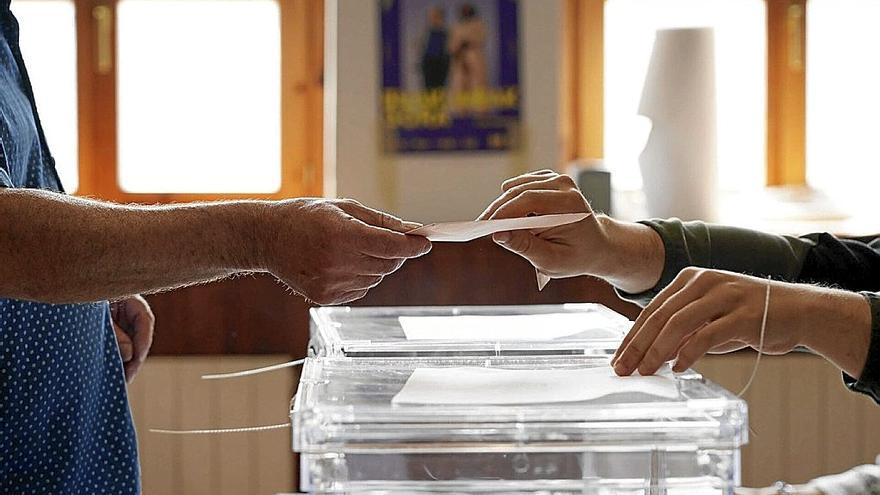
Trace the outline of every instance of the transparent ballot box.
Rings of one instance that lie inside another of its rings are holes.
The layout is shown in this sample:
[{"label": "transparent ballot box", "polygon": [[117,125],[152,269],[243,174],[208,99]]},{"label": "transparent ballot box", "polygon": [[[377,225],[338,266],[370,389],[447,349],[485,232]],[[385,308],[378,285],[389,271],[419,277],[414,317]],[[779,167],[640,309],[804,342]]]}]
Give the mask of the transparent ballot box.
[{"label": "transparent ballot box", "polygon": [[311,313],[311,331],[310,354],[314,356],[361,357],[412,357],[457,356],[598,354],[607,355],[614,351],[632,324],[627,318],[599,304],[561,304],[556,305],[487,306],[344,307],[312,308]]},{"label": "transparent ballot box", "polygon": [[747,441],[747,409],[744,402],[691,370],[677,375],[666,369],[656,376],[616,378],[608,365],[608,359],[588,356],[540,357],[495,356],[426,358],[308,358],[291,411],[294,450],[301,454],[301,491],[313,493],[516,493],[591,494],[731,494],[739,481],[739,449]]}]

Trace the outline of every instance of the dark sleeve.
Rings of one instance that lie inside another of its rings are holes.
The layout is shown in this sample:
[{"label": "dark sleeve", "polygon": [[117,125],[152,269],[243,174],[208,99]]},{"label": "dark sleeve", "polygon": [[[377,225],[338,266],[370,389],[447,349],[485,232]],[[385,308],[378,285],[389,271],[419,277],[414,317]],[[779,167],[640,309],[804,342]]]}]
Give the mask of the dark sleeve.
[{"label": "dark sleeve", "polygon": [[858,379],[842,372],[844,382],[851,390],[868,395],[880,406],[880,295],[875,292],[862,292],[862,294],[869,302],[871,309],[872,321],[871,336],[866,361],[860,376]]},{"label": "dark sleeve", "polygon": [[803,238],[812,240],[815,245],[808,251],[798,278],[799,282],[829,285],[852,291],[880,291],[880,240],[867,241],[840,239],[826,233],[805,235]]},{"label": "dark sleeve", "polygon": [[718,269],[764,277],[771,276],[777,280],[796,281],[806,257],[816,243],[811,239],[771,234],[735,227],[709,224],[697,221],[683,222],[677,219],[651,220],[640,222],[654,229],[661,237],[665,250],[664,270],[658,283],[652,288],[639,294],[619,293],[623,298],[644,306],[674,279],[683,268],[690,266]]},{"label": "dark sleeve", "polygon": [[856,240],[839,239],[827,233],[812,234],[800,237],[782,236],[744,229],[696,222],[682,222],[676,219],[641,221],[655,230],[662,239],[666,253],[664,270],[657,285],[643,293],[631,294],[618,291],[621,297],[645,306],[687,266],[695,266],[725,270],[799,283],[818,283],[852,291],[860,291],[870,304],[872,313],[872,333],[865,366],[860,377],[856,379],[844,374],[844,381],[850,389],[869,395],[880,405],[880,293],[880,239]]}]

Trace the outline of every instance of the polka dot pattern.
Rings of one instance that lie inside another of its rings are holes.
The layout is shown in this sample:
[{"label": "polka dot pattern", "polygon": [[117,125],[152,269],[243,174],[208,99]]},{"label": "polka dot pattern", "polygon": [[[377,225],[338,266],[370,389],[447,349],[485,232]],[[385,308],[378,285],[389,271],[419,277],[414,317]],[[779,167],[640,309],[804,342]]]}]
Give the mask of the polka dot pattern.
[{"label": "polka dot pattern", "polygon": [[[136,439],[127,400],[123,369],[111,323],[108,303],[53,305],[0,298],[0,493],[32,494],[136,494],[140,492]],[[0,0],[0,187],[24,187],[61,191],[61,186],[43,138],[26,74],[19,63],[17,24],[9,10],[9,0]]]}]

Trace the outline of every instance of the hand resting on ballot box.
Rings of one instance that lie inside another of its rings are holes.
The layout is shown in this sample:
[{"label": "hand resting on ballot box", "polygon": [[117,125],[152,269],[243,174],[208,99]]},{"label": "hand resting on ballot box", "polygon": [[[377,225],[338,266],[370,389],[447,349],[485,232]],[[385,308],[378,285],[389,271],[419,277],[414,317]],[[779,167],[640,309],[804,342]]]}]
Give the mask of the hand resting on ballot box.
[{"label": "hand resting on ballot box", "polygon": [[[674,361],[675,370],[684,370],[707,352],[727,352],[745,347],[759,348],[762,326],[765,334],[763,353],[780,354],[802,346],[823,356],[841,369],[850,388],[880,399],[880,317],[880,294],[869,292],[880,288],[880,244],[838,239],[825,233],[800,237],[784,236],[719,225],[673,219],[627,223],[597,213],[577,223],[542,230],[499,233],[492,237],[498,244],[530,261],[538,270],[554,278],[589,275],[605,279],[617,287],[620,295],[645,307],[615,355],[612,363],[619,375],[654,373],[666,361]],[[502,193],[479,217],[483,219],[593,211],[571,178],[546,169],[506,180],[502,186]]]}]

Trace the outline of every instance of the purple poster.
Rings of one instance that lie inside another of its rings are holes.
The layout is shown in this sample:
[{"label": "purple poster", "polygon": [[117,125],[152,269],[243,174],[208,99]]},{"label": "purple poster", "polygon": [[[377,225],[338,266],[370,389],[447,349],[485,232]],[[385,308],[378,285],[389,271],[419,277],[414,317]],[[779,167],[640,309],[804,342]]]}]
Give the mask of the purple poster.
[{"label": "purple poster", "polygon": [[384,150],[391,153],[410,153],[456,151],[502,151],[516,148],[518,144],[521,98],[519,82],[519,61],[517,0],[379,0],[381,6],[382,68],[382,105]]}]

